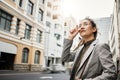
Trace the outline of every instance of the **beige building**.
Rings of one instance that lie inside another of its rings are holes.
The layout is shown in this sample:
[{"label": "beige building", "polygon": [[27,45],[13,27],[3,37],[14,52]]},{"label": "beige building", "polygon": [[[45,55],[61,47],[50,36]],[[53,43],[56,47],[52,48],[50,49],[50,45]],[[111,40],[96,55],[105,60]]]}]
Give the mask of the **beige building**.
[{"label": "beige building", "polygon": [[45,25],[44,26],[45,19],[44,21],[45,13],[45,6],[46,4],[44,0],[0,0],[0,70],[9,70],[28,71],[40,71],[43,64],[44,52],[43,54],[44,48],[44,37]]},{"label": "beige building", "polygon": [[113,59],[117,67],[119,65],[119,67],[120,67],[119,63],[118,63],[120,60],[120,0],[114,0],[114,8],[112,20],[112,24],[109,32],[109,42],[111,50],[113,54]]}]

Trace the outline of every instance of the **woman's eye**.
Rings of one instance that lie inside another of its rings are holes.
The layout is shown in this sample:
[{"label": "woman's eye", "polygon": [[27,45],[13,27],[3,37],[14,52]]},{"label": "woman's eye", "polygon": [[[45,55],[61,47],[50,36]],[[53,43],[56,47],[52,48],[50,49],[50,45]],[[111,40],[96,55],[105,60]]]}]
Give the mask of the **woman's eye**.
[{"label": "woman's eye", "polygon": [[82,26],[86,26],[90,24],[86,22],[85,22],[81,24],[79,24],[79,28]]},{"label": "woman's eye", "polygon": [[88,24],[89,23],[84,23],[84,26],[87,26]]}]

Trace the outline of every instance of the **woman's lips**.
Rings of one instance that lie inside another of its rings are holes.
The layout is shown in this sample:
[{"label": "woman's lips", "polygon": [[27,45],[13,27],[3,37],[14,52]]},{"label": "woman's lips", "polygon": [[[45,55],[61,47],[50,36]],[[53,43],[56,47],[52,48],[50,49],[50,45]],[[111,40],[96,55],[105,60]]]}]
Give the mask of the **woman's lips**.
[{"label": "woman's lips", "polygon": [[80,30],[80,32],[85,32],[85,30]]}]

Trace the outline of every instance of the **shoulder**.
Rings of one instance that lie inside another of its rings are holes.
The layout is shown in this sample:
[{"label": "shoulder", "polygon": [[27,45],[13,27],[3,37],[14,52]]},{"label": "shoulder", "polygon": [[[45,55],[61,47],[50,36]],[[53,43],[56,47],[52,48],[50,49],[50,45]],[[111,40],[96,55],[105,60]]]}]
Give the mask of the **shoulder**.
[{"label": "shoulder", "polygon": [[95,47],[97,51],[107,51],[105,50],[110,51],[110,48],[108,43],[106,43],[98,42]]},{"label": "shoulder", "polygon": [[105,59],[109,58],[107,57],[112,58],[112,53],[111,53],[109,45],[106,43],[97,43],[95,47],[94,53],[97,55],[98,55],[99,59],[104,59],[107,58]]},{"label": "shoulder", "polygon": [[105,43],[103,43],[99,42],[98,44],[97,42],[97,47],[98,47],[101,48],[99,47],[104,48],[109,48],[109,44]]},{"label": "shoulder", "polygon": [[97,47],[95,48],[102,48],[109,49],[109,44],[104,42],[100,42],[98,39],[97,42],[95,46]]},{"label": "shoulder", "polygon": [[108,43],[100,42],[99,39],[95,39],[97,40],[93,41],[93,45],[97,47],[95,48],[109,48],[109,44]]}]

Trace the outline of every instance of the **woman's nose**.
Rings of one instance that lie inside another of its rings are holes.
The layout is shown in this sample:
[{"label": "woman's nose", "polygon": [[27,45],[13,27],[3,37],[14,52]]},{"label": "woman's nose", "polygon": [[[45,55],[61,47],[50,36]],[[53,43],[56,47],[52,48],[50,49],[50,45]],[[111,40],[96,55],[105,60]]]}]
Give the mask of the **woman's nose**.
[{"label": "woman's nose", "polygon": [[80,29],[84,28],[84,25],[79,25],[79,27]]}]

